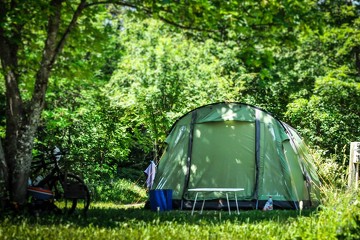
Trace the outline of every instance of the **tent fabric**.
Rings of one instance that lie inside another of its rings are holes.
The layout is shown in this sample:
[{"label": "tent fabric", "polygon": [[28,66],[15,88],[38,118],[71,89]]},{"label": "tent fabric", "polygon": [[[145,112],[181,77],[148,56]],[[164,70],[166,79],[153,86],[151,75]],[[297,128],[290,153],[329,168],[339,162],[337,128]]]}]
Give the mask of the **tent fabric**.
[{"label": "tent fabric", "polygon": [[[287,124],[280,121],[269,113],[257,107],[241,103],[215,103],[198,108],[184,115],[174,123],[166,140],[167,146],[159,162],[152,189],[173,189],[173,201],[178,202],[180,207],[184,207],[184,202],[193,201],[196,193],[186,191],[191,188],[244,188],[245,190],[238,193],[237,197],[244,205],[256,208],[262,208],[269,196],[273,197],[274,207],[297,209],[301,200],[306,208],[319,205],[319,181],[313,161],[303,141],[295,130]],[[200,196],[215,202],[225,197],[223,193],[209,192]]]}]

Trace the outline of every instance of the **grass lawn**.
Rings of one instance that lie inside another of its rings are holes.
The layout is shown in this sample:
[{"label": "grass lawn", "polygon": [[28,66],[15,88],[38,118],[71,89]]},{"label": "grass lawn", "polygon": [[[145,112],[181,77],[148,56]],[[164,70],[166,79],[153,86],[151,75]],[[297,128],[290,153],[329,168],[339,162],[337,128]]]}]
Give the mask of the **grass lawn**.
[{"label": "grass lawn", "polygon": [[[93,203],[86,218],[82,216],[70,216],[42,215],[37,217],[27,216],[0,216],[0,239],[265,239],[316,239],[359,238],[358,231],[358,218],[350,213],[355,209],[348,211],[341,209],[342,204],[338,204],[337,209],[330,209],[324,206],[320,210],[310,211],[277,210],[266,212],[257,210],[243,211],[238,216],[235,211],[230,215],[225,211],[205,211],[201,216],[198,211],[191,217],[191,211],[181,211],[177,210],[159,213],[143,209],[143,204],[133,205],[119,205],[107,203]],[[359,209],[358,203],[352,205]]]}]

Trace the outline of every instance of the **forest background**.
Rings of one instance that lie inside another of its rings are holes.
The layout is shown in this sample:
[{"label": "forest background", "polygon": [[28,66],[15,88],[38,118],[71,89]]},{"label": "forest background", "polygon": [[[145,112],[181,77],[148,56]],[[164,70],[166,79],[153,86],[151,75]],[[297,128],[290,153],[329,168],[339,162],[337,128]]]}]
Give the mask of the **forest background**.
[{"label": "forest background", "polygon": [[[325,1],[241,1],[235,5],[243,10],[242,14],[229,7],[227,14],[221,15],[223,25],[217,22],[219,16],[205,14],[198,9],[207,8],[207,1],[194,1],[193,10],[186,12],[194,19],[201,19],[201,23],[181,22],[182,16],[170,2],[164,1],[150,13],[128,4],[116,5],[96,4],[79,18],[78,25],[71,30],[63,49],[52,66],[43,111],[37,125],[31,152],[33,156],[50,151],[55,146],[68,149],[71,168],[82,175],[90,186],[110,186],[113,181],[125,178],[142,185],[145,179],[143,171],[151,160],[158,161],[165,146],[164,141],[172,124],[185,113],[204,104],[226,101],[247,103],[261,107],[298,130],[313,151],[317,164],[322,164],[319,173],[323,179],[333,178],[340,169],[346,169],[350,142],[360,141],[360,6],[357,1],[334,0]],[[22,76],[18,81],[22,100],[30,102],[35,88],[34,80],[46,37],[41,18],[26,19],[25,14],[17,19],[12,15],[2,21],[2,29],[6,29],[9,19],[28,22],[19,49],[17,74]],[[6,70],[2,60],[0,90],[0,138],[6,153],[7,115]],[[30,3],[37,17],[45,12],[42,0],[37,4]],[[72,3],[63,2],[65,19],[73,14]],[[163,14],[159,9],[166,9],[167,4],[174,9],[175,18]],[[203,15],[197,16],[200,11]]]}]

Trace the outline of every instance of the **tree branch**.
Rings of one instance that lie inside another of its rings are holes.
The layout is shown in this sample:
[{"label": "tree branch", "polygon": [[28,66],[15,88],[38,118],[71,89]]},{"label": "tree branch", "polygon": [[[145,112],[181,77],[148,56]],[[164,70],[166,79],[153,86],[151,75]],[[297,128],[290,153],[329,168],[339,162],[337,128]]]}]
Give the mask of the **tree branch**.
[{"label": "tree branch", "polygon": [[86,1],[87,0],[81,0],[81,1],[73,15],[71,22],[70,22],[62,36],[57,45],[50,63],[52,67],[55,61],[57,56],[61,53],[64,47],[66,40],[68,37],[72,29],[76,26],[78,18],[79,18],[82,12],[85,8],[87,6]]},{"label": "tree branch", "polygon": [[[107,4],[111,4],[118,5],[135,9],[143,12],[150,15],[154,15],[155,13],[153,10],[142,5],[138,4],[132,4],[128,2],[120,1],[114,1],[108,0],[110,1],[100,1],[86,4],[85,8],[90,7],[96,5]],[[159,15],[156,16],[162,21],[166,23],[182,29],[188,30],[192,30],[201,32],[216,33],[216,31],[203,28],[188,26],[183,25]],[[160,11],[158,12],[165,12],[169,14],[173,14],[172,12],[167,10],[163,8],[162,8],[158,10]]]},{"label": "tree branch", "polygon": [[43,68],[50,69],[52,66],[55,53],[56,45],[56,41],[59,30],[61,19],[61,5],[63,1],[64,0],[52,0],[50,4],[51,6],[52,14],[49,15],[47,31],[47,38],[45,42],[44,50],[41,63],[41,68]]},{"label": "tree branch", "polygon": [[[9,66],[12,70],[16,68],[18,63],[17,56],[17,52],[19,47],[17,42],[13,40],[15,39],[20,40],[21,36],[19,31],[18,30],[20,30],[20,26],[17,26],[13,23],[11,23],[15,28],[17,31],[11,31],[11,36],[8,32],[7,34],[4,28],[5,24],[1,24],[0,27],[0,57],[3,69],[6,70]],[[5,23],[6,21],[6,16],[7,16],[9,12],[13,10],[13,8],[16,8],[16,5],[9,9],[6,7],[6,3],[2,0],[0,2],[0,23]]]},{"label": "tree branch", "polygon": [[45,44],[41,65],[36,77],[36,81],[35,86],[32,102],[37,104],[40,100],[41,106],[43,103],[45,94],[47,86],[49,75],[52,67],[55,62],[57,57],[63,49],[67,38],[72,29],[75,27],[78,19],[86,5],[86,0],[82,0],[74,13],[71,21],[62,35],[58,41],[61,18],[62,2],[65,0],[52,0],[51,5],[54,14],[49,15],[47,34],[47,38]]},{"label": "tree branch", "polygon": [[92,6],[99,5],[108,4],[112,4],[124,6],[136,9],[139,9],[139,5],[132,4],[127,2],[119,1],[114,1],[108,0],[110,1],[101,1],[89,3],[87,3],[85,7],[87,8]]},{"label": "tree branch", "polygon": [[[16,122],[21,113],[22,109],[22,101],[18,84],[18,75],[16,69],[18,65],[18,60],[17,56],[19,47],[18,42],[13,40],[13,35],[20,36],[20,33],[13,33],[17,31],[12,31],[11,34],[6,32],[4,28],[5,24],[1,24],[0,25],[0,57],[3,74],[5,79],[7,102],[7,110],[9,115],[14,117],[13,121],[7,118],[7,129],[12,127],[16,130]],[[5,1],[1,0],[0,3],[0,22],[5,23],[7,14],[14,9],[11,8],[9,9],[6,5]],[[17,6],[13,6],[14,8]]]}]

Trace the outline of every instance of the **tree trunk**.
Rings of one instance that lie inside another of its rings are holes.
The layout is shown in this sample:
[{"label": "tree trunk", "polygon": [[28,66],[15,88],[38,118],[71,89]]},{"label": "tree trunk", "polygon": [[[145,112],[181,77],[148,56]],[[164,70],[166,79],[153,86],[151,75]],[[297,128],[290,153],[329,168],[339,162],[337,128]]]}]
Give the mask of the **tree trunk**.
[{"label": "tree trunk", "polygon": [[3,209],[5,200],[7,197],[7,193],[6,189],[7,189],[8,173],[7,175],[8,171],[7,165],[5,159],[5,155],[3,149],[1,138],[0,139],[0,209]]},{"label": "tree trunk", "polygon": [[360,46],[356,46],[358,47],[355,47],[353,51],[354,51],[355,61],[355,66],[358,74],[360,77]]},{"label": "tree trunk", "polygon": [[[51,12],[48,16],[47,36],[42,54],[42,59],[35,78],[34,90],[31,101],[24,103],[21,97],[19,86],[19,76],[17,56],[21,39],[21,32],[22,26],[17,26],[15,22],[9,25],[13,26],[11,33],[3,28],[6,24],[0,25],[0,56],[6,89],[6,128],[5,151],[2,151],[1,159],[1,169],[7,173],[3,177],[8,191],[10,199],[15,205],[24,205],[26,202],[27,184],[30,172],[33,144],[43,108],[44,108],[45,96],[52,67],[57,57],[61,52],[65,44],[67,38],[70,32],[76,25],[76,23],[82,11],[86,6],[86,0],[81,0],[70,21],[64,32],[60,33],[61,16],[62,4],[64,0],[53,0],[50,2]],[[16,2],[12,5],[8,5],[2,0],[0,0],[0,22],[6,21],[5,16],[16,8]]]},{"label": "tree trunk", "polygon": [[6,162],[8,169],[7,189],[9,190],[9,196],[12,201],[18,203],[16,204],[24,205],[26,200],[26,193],[27,181],[30,170],[32,145],[35,133],[34,128],[36,129],[37,125],[30,126],[35,121],[29,121],[29,118],[34,114],[28,114],[24,111],[23,102],[20,96],[17,77],[13,70],[17,66],[12,63],[14,61],[10,56],[7,62],[3,57],[3,67],[8,70],[5,75],[6,83],[6,127],[5,154]]}]

